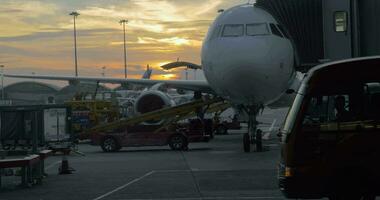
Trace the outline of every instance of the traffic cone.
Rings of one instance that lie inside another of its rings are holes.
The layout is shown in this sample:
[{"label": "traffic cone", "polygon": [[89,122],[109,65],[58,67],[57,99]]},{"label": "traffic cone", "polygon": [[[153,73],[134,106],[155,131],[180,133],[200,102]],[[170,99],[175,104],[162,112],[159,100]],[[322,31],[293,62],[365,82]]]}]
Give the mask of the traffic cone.
[{"label": "traffic cone", "polygon": [[62,157],[61,166],[59,168],[59,174],[61,175],[68,174],[72,174],[72,171],[76,171],[74,169],[69,166],[69,163],[67,158],[66,155],[63,155]]}]

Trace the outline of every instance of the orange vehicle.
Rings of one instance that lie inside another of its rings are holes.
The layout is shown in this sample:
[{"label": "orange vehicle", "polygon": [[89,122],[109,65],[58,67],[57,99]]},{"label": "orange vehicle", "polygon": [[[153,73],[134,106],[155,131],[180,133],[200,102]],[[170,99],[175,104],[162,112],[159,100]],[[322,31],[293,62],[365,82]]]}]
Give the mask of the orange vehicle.
[{"label": "orange vehicle", "polygon": [[105,132],[93,133],[91,136],[92,145],[100,145],[104,152],[112,152],[119,151],[123,147],[131,147],[154,146],[162,146],[169,145],[172,150],[188,150],[188,144],[194,142],[208,142],[212,137],[212,129],[206,127],[212,127],[212,124],[208,125],[197,119],[194,120],[190,120],[188,123],[182,124],[175,124],[162,129],[162,125],[143,125],[129,126],[125,129],[119,130],[111,133]]}]

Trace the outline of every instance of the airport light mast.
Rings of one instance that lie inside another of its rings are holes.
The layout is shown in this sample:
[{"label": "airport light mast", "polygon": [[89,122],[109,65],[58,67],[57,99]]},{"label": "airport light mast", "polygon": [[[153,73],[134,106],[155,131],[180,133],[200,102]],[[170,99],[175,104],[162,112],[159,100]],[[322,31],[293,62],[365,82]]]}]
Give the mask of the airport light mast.
[{"label": "airport light mast", "polygon": [[126,46],[126,25],[128,22],[128,20],[124,19],[122,20],[121,20],[118,22],[122,25],[123,25],[124,42],[124,65],[125,79],[127,79],[127,61]]},{"label": "airport light mast", "polygon": [[102,69],[102,74],[101,72],[102,77],[105,77],[106,66],[103,66]]},{"label": "airport light mast", "polygon": [[77,46],[76,31],[76,19],[80,14],[78,12],[74,11],[69,14],[69,15],[73,16],[74,24],[74,43],[75,59],[75,75],[77,78],[78,74],[78,68],[77,64],[78,66],[77,57]]},{"label": "airport light mast", "polygon": [[4,94],[4,65],[0,65],[1,77],[1,88],[2,100],[4,100],[5,99]]}]

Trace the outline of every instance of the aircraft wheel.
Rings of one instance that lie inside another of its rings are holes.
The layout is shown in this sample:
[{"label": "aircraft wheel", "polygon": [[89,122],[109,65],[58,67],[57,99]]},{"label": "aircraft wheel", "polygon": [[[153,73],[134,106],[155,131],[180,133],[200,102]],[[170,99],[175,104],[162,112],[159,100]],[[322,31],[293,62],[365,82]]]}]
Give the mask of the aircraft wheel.
[{"label": "aircraft wheel", "polygon": [[246,153],[250,152],[251,148],[250,139],[250,137],[248,133],[245,133],[243,137],[243,142],[244,152],[248,152]]},{"label": "aircraft wheel", "polygon": [[104,152],[113,152],[117,151],[121,149],[121,147],[118,143],[116,139],[112,137],[109,137],[105,138],[101,144],[101,147]]}]

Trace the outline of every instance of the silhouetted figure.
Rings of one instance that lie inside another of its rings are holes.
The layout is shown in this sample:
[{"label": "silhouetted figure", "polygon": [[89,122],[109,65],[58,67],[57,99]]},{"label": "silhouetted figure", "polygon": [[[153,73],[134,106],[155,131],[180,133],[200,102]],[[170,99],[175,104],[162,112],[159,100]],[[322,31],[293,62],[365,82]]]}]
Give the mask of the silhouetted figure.
[{"label": "silhouetted figure", "polygon": [[352,117],[349,111],[346,110],[345,105],[345,97],[343,96],[337,96],[335,99],[335,109],[337,113],[336,116],[337,121],[350,121]]}]

